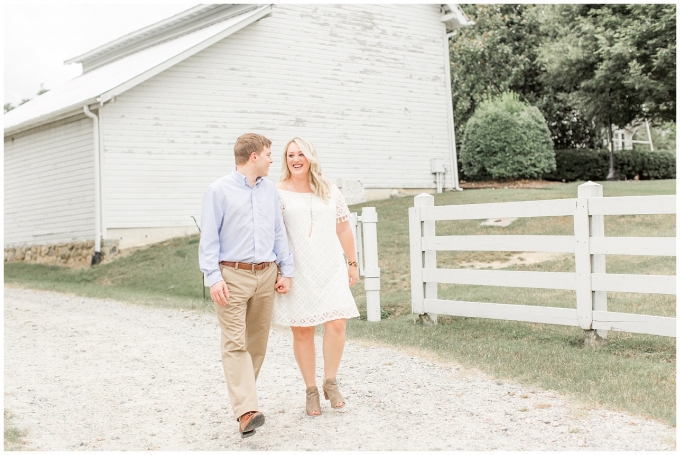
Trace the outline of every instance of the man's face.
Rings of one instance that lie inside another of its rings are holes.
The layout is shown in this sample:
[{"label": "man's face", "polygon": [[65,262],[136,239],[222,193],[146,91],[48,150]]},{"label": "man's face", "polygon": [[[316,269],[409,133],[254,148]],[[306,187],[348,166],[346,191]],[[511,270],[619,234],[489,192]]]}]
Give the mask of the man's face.
[{"label": "man's face", "polygon": [[270,147],[264,147],[262,152],[258,155],[254,153],[254,160],[256,167],[257,172],[257,176],[264,177],[268,175],[270,165],[273,163],[271,156],[272,153]]}]

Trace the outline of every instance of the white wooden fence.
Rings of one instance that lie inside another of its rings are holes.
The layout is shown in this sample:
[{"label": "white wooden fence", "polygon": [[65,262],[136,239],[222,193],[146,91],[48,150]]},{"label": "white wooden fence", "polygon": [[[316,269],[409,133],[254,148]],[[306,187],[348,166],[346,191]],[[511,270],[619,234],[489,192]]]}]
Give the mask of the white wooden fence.
[{"label": "white wooden fence", "polygon": [[[608,311],[606,291],[676,295],[676,276],[606,274],[605,255],[676,256],[676,242],[674,237],[604,237],[604,215],[676,214],[676,195],[616,197],[602,197],[602,186],[591,181],[579,186],[577,198],[551,200],[443,206],[434,206],[434,198],[426,194],[417,195],[409,212],[412,312],[419,314],[440,314],[577,326],[585,330],[596,330],[603,338],[608,330],[614,330],[676,337],[676,318],[612,312]],[[571,253],[575,255],[575,273],[449,269],[437,268],[436,251],[511,251]],[[576,290],[576,308],[565,308],[443,300],[437,298],[437,283]],[[436,236],[434,221],[521,217],[545,217],[550,216],[574,216],[574,236],[532,235],[488,235]]]},{"label": "white wooden fence", "polygon": [[354,236],[357,259],[360,275],[364,277],[364,285],[366,294],[367,316],[367,321],[377,322],[381,320],[380,301],[380,270],[378,266],[377,225],[378,218],[377,213],[374,207],[362,207],[361,217],[354,213],[350,213],[350,223]]}]

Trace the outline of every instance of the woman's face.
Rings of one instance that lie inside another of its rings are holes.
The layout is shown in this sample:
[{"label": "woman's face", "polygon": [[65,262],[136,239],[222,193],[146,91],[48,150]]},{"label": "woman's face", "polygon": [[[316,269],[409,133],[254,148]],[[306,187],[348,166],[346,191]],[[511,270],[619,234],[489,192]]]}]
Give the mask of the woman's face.
[{"label": "woman's face", "polygon": [[310,166],[309,162],[295,142],[291,142],[287,149],[286,160],[289,172],[294,177],[304,176],[306,177],[309,172]]}]

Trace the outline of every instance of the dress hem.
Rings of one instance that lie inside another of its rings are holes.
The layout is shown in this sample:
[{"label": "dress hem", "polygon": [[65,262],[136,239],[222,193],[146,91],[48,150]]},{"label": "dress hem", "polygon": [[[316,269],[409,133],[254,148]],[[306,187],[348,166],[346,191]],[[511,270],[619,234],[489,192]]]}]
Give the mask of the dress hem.
[{"label": "dress hem", "polygon": [[293,326],[298,327],[312,327],[331,321],[339,319],[351,319],[360,317],[361,316],[357,314],[357,315],[332,317],[328,319],[321,320],[318,322],[313,323],[309,323],[293,324],[295,323],[277,321],[273,320],[272,324],[279,326],[289,327]]}]

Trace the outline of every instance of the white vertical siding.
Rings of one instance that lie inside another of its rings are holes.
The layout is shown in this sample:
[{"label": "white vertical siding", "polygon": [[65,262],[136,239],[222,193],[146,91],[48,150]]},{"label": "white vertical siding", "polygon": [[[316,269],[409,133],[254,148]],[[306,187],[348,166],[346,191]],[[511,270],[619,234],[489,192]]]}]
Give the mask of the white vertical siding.
[{"label": "white vertical siding", "polygon": [[94,183],[93,130],[92,121],[83,115],[4,138],[4,212],[5,246],[28,244],[49,244],[75,241],[90,240],[94,239]]},{"label": "white vertical siding", "polygon": [[269,176],[277,180],[285,141],[299,134],[316,144],[324,171],[329,178],[360,178],[367,188],[434,188],[430,165],[432,156],[450,160],[443,50],[445,43],[438,5],[273,5],[271,16],[253,24],[118,97],[116,101],[103,109],[105,190],[104,202],[107,228],[178,226],[194,224],[189,215],[200,215],[200,201],[207,184],[233,169],[233,143],[240,134],[253,130],[272,139],[275,160]]}]

